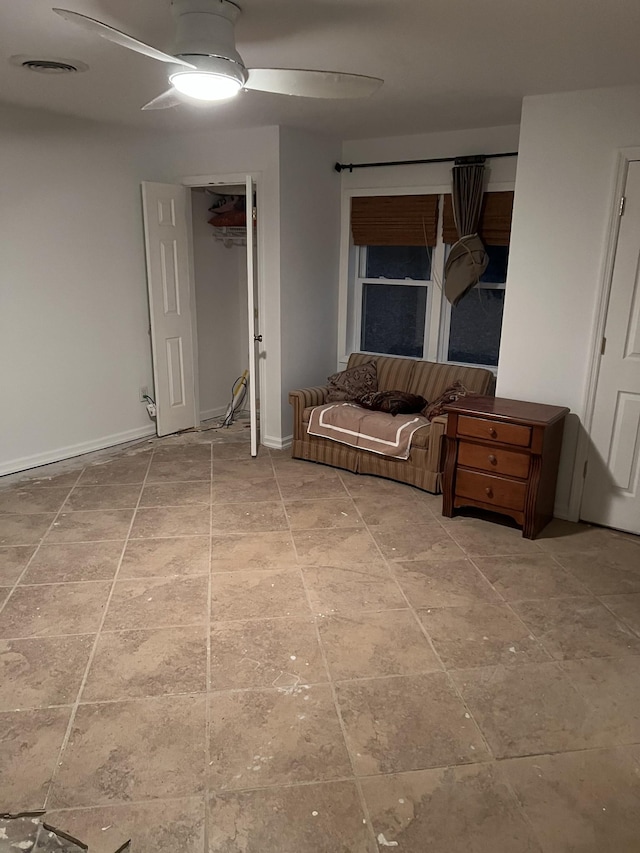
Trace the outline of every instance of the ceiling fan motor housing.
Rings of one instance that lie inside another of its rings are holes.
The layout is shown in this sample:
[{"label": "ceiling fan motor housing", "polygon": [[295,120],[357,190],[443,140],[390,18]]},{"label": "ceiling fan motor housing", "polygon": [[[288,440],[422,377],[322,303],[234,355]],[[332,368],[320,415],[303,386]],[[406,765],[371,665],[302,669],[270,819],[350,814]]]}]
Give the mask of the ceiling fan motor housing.
[{"label": "ceiling fan motor housing", "polygon": [[198,56],[220,58],[245,68],[242,59],[235,46],[234,25],[240,14],[240,8],[229,0],[171,0],[171,10],[176,22],[176,37],[174,55],[188,57]]}]

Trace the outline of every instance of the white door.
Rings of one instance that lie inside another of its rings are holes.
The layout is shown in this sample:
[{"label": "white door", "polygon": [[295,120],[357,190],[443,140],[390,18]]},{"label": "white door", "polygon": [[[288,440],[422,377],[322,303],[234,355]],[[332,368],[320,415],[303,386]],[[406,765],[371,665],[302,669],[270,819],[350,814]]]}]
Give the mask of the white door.
[{"label": "white door", "polygon": [[157,415],[157,434],[161,436],[194,427],[197,423],[194,372],[194,364],[187,217],[188,190],[185,186],[143,182],[142,187],[151,335]]},{"label": "white door", "polygon": [[604,353],[601,358],[596,393],[593,422],[590,436],[591,442],[581,512],[581,519],[640,534],[640,161],[630,161],[624,194],[625,199],[616,249],[605,331]]},{"label": "white door", "polygon": [[258,369],[259,345],[262,336],[258,334],[257,311],[257,305],[256,246],[254,226],[254,207],[253,202],[255,190],[255,183],[249,175],[246,179],[247,250],[248,324],[248,335],[249,349],[248,358],[249,380],[250,432],[251,456],[256,457],[259,437],[259,427],[257,407],[259,374]]}]

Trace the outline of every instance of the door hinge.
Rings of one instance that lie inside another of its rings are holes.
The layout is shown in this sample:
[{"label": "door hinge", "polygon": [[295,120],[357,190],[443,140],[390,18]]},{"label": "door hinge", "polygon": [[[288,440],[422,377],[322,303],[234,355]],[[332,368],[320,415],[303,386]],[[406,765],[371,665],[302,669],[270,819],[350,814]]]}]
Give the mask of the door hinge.
[{"label": "door hinge", "polygon": [[254,205],[254,207],[252,207],[252,221],[255,222],[257,221],[257,209]]},{"label": "door hinge", "polygon": [[588,460],[585,460],[584,466],[583,469],[583,479],[585,479],[587,474],[588,464]]},{"label": "door hinge", "polygon": [[621,196],[619,204],[619,216],[622,216],[624,213],[626,201],[626,197],[625,196]]},{"label": "door hinge", "polygon": [[605,353],[607,340],[605,336],[602,337],[601,346],[601,355],[604,355]]}]

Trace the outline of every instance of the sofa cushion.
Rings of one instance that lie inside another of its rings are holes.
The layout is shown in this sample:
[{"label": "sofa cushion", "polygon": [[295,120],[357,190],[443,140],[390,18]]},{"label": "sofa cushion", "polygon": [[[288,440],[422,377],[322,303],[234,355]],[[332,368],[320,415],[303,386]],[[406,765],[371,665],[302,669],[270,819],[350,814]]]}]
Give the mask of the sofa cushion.
[{"label": "sofa cushion", "polygon": [[347,370],[333,374],[328,377],[329,386],[327,396],[327,402],[353,401],[362,394],[378,391],[376,363],[371,361],[349,367]]},{"label": "sofa cushion", "polygon": [[421,395],[430,402],[434,401],[449,387],[456,381],[460,381],[470,393],[481,394],[487,394],[493,379],[493,374],[485,368],[467,367],[461,365],[438,363],[426,361],[416,361],[410,385],[407,390],[412,393]]},{"label": "sofa cushion", "polygon": [[456,381],[437,398],[425,407],[423,414],[427,419],[432,420],[433,418],[444,414],[444,407],[448,404],[456,401],[468,395],[469,391],[464,387],[460,381]]},{"label": "sofa cushion", "polygon": [[416,361],[412,359],[388,356],[373,356],[362,353],[352,353],[349,358],[348,367],[350,368],[373,360],[376,364],[378,385],[377,390],[382,391],[400,390],[405,391],[411,391],[410,386]]},{"label": "sofa cushion", "polygon": [[395,391],[385,391],[369,392],[356,397],[356,403],[365,408],[390,414],[394,416],[401,414],[419,414],[428,403],[422,396],[394,390]]}]

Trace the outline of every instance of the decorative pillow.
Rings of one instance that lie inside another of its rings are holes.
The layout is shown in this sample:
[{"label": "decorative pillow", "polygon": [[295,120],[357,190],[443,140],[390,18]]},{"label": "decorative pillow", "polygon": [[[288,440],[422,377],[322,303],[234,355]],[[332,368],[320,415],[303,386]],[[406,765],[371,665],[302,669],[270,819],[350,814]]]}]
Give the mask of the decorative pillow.
[{"label": "decorative pillow", "polygon": [[421,413],[429,420],[444,413],[444,407],[448,404],[468,395],[472,393],[462,385],[461,381],[456,381],[443,392],[438,398],[427,405]]},{"label": "decorative pillow", "polygon": [[409,414],[420,413],[427,404],[427,401],[421,396],[402,391],[395,391],[374,392],[370,392],[356,397],[356,402],[360,405],[368,409],[388,413],[394,416],[398,414]]},{"label": "decorative pillow", "polygon": [[371,361],[332,375],[328,377],[329,387],[327,397],[327,402],[354,401],[359,395],[377,391],[377,376],[376,363]]}]

